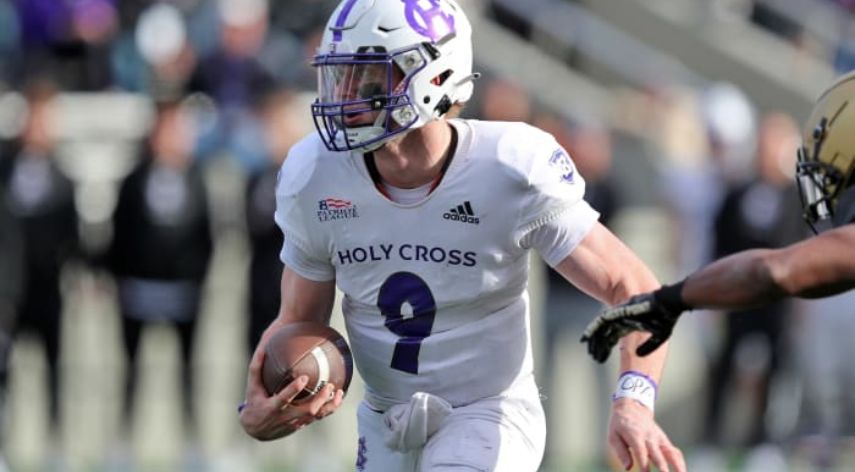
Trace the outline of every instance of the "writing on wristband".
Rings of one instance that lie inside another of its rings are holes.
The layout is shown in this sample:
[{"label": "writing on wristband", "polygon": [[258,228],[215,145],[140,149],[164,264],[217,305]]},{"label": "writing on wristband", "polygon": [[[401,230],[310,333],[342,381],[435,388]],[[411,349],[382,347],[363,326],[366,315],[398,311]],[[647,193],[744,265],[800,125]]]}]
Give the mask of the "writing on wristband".
[{"label": "writing on wristband", "polygon": [[655,401],[658,392],[658,387],[655,381],[650,377],[642,372],[634,371],[626,371],[621,374],[618,380],[616,389],[612,396],[612,401],[622,398],[629,398],[635,400],[654,411]]}]

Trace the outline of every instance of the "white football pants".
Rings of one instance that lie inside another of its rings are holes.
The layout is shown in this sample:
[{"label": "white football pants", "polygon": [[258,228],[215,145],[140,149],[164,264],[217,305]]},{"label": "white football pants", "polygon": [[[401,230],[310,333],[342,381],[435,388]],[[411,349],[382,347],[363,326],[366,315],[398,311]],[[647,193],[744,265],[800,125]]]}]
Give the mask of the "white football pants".
[{"label": "white football pants", "polygon": [[536,472],[543,457],[546,431],[544,415],[535,381],[531,379],[522,382],[506,395],[488,398],[440,413],[445,416],[439,423],[438,429],[429,436],[424,446],[402,451],[387,446],[389,427],[383,413],[373,410],[363,401],[357,409],[359,437],[356,466],[356,472]]}]

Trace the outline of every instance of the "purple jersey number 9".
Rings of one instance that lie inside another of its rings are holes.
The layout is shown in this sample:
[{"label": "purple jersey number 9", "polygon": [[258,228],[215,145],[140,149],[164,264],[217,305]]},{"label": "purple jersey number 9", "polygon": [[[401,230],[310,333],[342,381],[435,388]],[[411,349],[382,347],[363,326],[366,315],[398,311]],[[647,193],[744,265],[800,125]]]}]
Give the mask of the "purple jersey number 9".
[{"label": "purple jersey number 9", "polygon": [[[386,318],[385,326],[392,332],[401,337],[396,344],[390,366],[395,369],[413,374],[418,374],[418,358],[422,340],[431,333],[436,311],[436,305],[433,295],[426,283],[417,275],[407,272],[397,272],[388,277],[380,288],[377,303],[382,315]],[[412,308],[403,313],[405,304]]]}]

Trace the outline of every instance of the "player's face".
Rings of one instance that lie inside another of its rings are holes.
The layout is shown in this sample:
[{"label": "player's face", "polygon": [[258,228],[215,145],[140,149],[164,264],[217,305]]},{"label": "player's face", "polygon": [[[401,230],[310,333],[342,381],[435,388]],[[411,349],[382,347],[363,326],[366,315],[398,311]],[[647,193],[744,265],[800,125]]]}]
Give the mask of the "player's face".
[{"label": "player's face", "polygon": [[319,87],[320,99],[322,103],[342,103],[341,125],[350,128],[374,124],[381,111],[387,104],[387,97],[390,90],[396,91],[404,75],[396,68],[385,63],[341,64],[322,65],[319,75]]}]

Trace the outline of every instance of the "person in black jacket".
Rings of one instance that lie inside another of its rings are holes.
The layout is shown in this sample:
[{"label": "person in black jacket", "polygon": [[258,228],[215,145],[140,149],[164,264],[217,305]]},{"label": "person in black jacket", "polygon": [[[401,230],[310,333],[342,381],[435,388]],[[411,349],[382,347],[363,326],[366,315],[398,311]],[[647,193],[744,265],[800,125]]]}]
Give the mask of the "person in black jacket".
[{"label": "person in black jacket", "polygon": [[280,302],[279,287],[283,265],[278,256],[281,249],[283,238],[282,233],[271,216],[275,209],[275,190],[278,168],[271,159],[271,166],[249,177],[246,190],[246,220],[251,249],[251,255],[249,273],[249,300],[248,353],[251,354],[265,329],[278,314]]},{"label": "person in black jacket", "polygon": [[250,175],[247,181],[245,199],[245,217],[250,246],[249,292],[248,354],[251,355],[263,332],[278,315],[280,304],[280,285],[283,266],[279,256],[283,242],[283,234],[273,219],[276,203],[275,194],[279,170],[289,149],[301,136],[303,125],[298,120],[302,110],[293,93],[287,90],[271,89],[266,91],[256,108],[258,125],[262,128],[267,159],[265,167]]},{"label": "person in black jacket", "polygon": [[124,341],[128,362],[126,382],[125,413],[126,427],[131,417],[138,371],[137,352],[143,326],[164,321],[176,326],[181,341],[184,411],[191,426],[193,421],[191,357],[203,286],[213,247],[206,192],[201,171],[192,160],[194,130],[190,119],[177,102],[159,103],[154,128],[139,164],[122,183],[114,216],[114,235],[109,254],[109,262],[118,284]]},{"label": "person in black jacket", "polygon": [[55,142],[51,122],[52,105],[56,92],[54,84],[38,77],[27,84],[24,91],[28,106],[28,117],[22,134],[9,153],[11,157],[2,179],[5,184],[4,198],[21,231],[21,236],[26,243],[19,254],[23,254],[26,275],[22,277],[22,291],[14,333],[33,332],[43,341],[48,362],[50,416],[53,431],[59,431],[60,409],[59,393],[60,385],[59,361],[61,345],[63,298],[60,285],[62,269],[67,261],[78,252],[78,217],[74,201],[74,188],[70,179],[61,172],[54,159]]},{"label": "person in black jacket", "polygon": [[[794,158],[791,153],[798,143],[798,126],[790,116],[779,113],[771,113],[762,120],[758,136],[757,177],[728,191],[716,220],[715,258],[721,258],[745,250],[761,248],[781,248],[802,239],[805,229],[798,213],[798,192],[793,180],[785,171],[793,165]],[[725,330],[722,349],[711,368],[705,424],[705,440],[712,444],[721,445],[720,435],[724,412],[726,392],[736,373],[736,355],[739,347],[752,337],[762,338],[769,356],[752,399],[755,407],[751,409],[751,427],[746,445],[755,446],[770,440],[764,416],[768,401],[770,385],[780,366],[784,340],[792,309],[791,300],[780,300],[763,306],[732,311],[725,319]]]},{"label": "person in black jacket", "polygon": [[[23,289],[24,267],[23,252],[24,254],[23,241],[18,222],[12,213],[6,198],[0,198],[0,274],[4,274],[0,279],[0,451],[5,450],[2,432],[6,430],[6,403],[8,380],[8,373],[14,324],[17,317],[17,311]],[[0,470],[4,470],[5,463],[1,452],[0,453]],[[0,182],[0,195],[7,195],[4,186]]]}]

